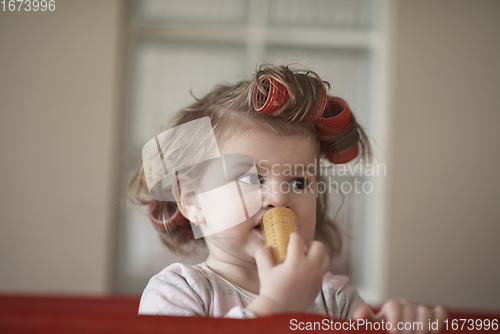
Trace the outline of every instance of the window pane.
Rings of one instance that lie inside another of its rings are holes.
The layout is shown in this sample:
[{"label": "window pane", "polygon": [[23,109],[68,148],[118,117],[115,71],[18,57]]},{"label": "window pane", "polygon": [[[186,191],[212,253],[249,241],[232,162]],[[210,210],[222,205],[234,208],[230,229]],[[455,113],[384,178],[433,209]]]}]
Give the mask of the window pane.
[{"label": "window pane", "polygon": [[145,21],[156,20],[173,22],[171,21],[212,22],[216,23],[225,22],[234,22],[238,23],[246,20],[247,10],[247,1],[243,0],[147,0],[141,0],[137,2],[136,15],[139,20]]},{"label": "window pane", "polygon": [[202,96],[210,91],[214,85],[223,82],[236,82],[242,75],[242,69],[244,69],[244,47],[231,45],[215,44],[144,41],[138,44],[135,63],[134,93],[132,109],[131,132],[131,139],[133,147],[140,148],[150,139],[159,132],[161,126],[176,112],[194,102],[194,98],[190,94],[190,89],[196,97]]},{"label": "window pane", "polygon": [[373,17],[372,12],[373,0],[269,0],[269,20],[271,25],[282,25],[327,27],[330,28],[354,28],[359,29],[371,27]]},{"label": "window pane", "polygon": [[[378,10],[382,2],[378,0],[136,0],[134,12],[132,77],[130,116],[127,121],[126,146],[126,157],[123,168],[123,192],[133,173],[141,163],[141,148],[147,141],[160,132],[160,128],[174,113],[195,101],[189,91],[199,98],[212,89],[214,85],[226,82],[237,83],[256,67],[256,62],[279,64],[297,63],[309,67],[331,84],[330,94],[345,98],[370,137],[371,115],[373,111],[369,98],[375,89],[371,74],[375,63],[371,53],[376,42],[372,39]],[[175,255],[162,245],[154,228],[148,218],[144,208],[127,207],[122,214],[117,290],[121,292],[142,292],[149,278],[173,262],[200,263],[204,258],[190,259]],[[336,216],[350,237],[345,238],[346,251],[334,267],[338,273],[350,274],[355,284],[363,283],[370,274],[365,270],[372,238],[366,231],[370,199],[368,195],[351,193],[342,195],[336,194],[332,196],[331,216]],[[352,177],[336,177],[332,178],[339,183],[357,181]],[[358,181],[365,182],[367,178],[359,177]]]}]

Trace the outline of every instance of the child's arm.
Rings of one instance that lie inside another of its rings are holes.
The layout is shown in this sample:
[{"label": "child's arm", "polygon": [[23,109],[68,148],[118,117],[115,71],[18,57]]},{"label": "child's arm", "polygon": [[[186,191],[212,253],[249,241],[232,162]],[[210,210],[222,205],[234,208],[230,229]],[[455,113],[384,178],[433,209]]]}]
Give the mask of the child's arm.
[{"label": "child's arm", "polygon": [[268,245],[264,246],[255,253],[260,283],[260,296],[247,306],[247,309],[259,316],[279,312],[305,312],[312,304],[320,291],[324,275],[328,269],[330,260],[322,243],[313,240],[306,254],[304,251],[305,247],[303,238],[296,232],[290,234],[290,240],[287,249],[287,257],[282,264],[276,265]]}]

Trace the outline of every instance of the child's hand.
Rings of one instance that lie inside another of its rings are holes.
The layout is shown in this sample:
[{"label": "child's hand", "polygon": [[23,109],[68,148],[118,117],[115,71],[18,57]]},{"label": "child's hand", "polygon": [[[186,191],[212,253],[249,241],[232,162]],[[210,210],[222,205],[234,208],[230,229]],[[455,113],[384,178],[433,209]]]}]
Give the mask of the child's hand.
[{"label": "child's hand", "polygon": [[315,241],[306,246],[301,236],[296,232],[290,234],[290,239],[287,248],[287,257],[283,263],[276,265],[269,246],[265,246],[258,250],[255,256],[260,283],[260,289],[259,298],[266,298],[275,303],[275,311],[282,312],[305,312],[311,306],[318,294],[321,288],[324,274],[327,272],[331,261],[326,253],[325,247],[321,242]]},{"label": "child's hand", "polygon": [[[444,323],[448,316],[447,312],[441,307],[430,308],[423,305],[416,304],[403,299],[394,299],[386,302],[376,316],[372,313],[369,307],[365,305],[354,313],[353,318],[356,319],[365,319],[373,322],[383,320],[392,324],[392,330],[388,331],[391,333],[438,333],[443,329]],[[405,323],[410,323],[414,328],[407,330],[404,329],[400,330],[397,327],[400,322],[404,323],[400,326],[403,328]],[[430,330],[428,324],[436,321],[438,321],[438,328]],[[418,328],[412,324],[416,322],[423,324]]]}]

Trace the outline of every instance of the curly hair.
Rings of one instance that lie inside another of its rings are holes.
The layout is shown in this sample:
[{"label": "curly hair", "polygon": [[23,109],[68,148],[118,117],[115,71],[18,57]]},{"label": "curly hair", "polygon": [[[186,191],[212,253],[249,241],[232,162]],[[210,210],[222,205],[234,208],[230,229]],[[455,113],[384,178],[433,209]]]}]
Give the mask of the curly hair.
[{"label": "curly hair", "polygon": [[[317,122],[311,121],[321,104],[321,96],[329,86],[328,82],[322,80],[318,74],[306,69],[293,69],[288,66],[275,66],[267,64],[261,66],[251,79],[242,81],[234,85],[218,85],[209,93],[186,108],[181,110],[160,129],[163,131],[209,115],[217,142],[222,146],[243,130],[254,128],[264,129],[276,136],[303,136],[313,138],[320,158],[330,159],[335,154],[344,152],[355,145],[360,145],[361,149],[360,157],[365,161],[371,161],[372,157],[370,143],[363,129],[356,121],[352,112],[350,122],[345,128],[327,133],[320,131]],[[167,224],[177,208],[176,202],[163,202],[152,199],[149,195],[143,167],[141,166],[136,172],[127,189],[127,198],[137,205],[149,205],[150,219],[161,224],[156,224],[162,242],[172,251],[181,255],[193,255],[202,250],[207,250],[204,238],[195,239],[190,225],[186,218],[181,215],[178,224]],[[326,191],[317,195],[315,239],[324,243],[331,259],[340,254],[342,247],[342,236],[338,223],[328,215],[329,195]],[[255,111],[253,104],[253,96],[254,90],[264,91],[262,77],[271,78],[286,88],[289,98],[281,107],[269,114],[265,114]],[[335,114],[340,112],[341,106],[332,106],[328,112]],[[322,180],[322,176],[318,174],[318,182]]]}]

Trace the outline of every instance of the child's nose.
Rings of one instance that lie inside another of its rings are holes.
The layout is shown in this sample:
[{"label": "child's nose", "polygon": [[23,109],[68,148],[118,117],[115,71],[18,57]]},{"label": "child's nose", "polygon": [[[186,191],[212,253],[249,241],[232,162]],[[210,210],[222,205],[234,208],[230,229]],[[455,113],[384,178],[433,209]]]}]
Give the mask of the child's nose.
[{"label": "child's nose", "polygon": [[262,196],[262,203],[264,208],[273,207],[285,207],[289,208],[291,204],[289,198],[289,189],[286,187],[282,187],[285,189],[280,189],[279,184],[272,186],[271,184],[268,188],[263,187],[261,190]]}]

